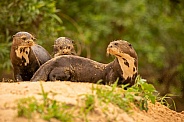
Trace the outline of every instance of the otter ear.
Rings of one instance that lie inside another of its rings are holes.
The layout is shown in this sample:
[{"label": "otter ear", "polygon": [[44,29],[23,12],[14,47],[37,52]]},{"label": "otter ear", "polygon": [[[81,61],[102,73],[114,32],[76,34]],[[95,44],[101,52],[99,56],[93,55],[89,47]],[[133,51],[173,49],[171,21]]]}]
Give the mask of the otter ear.
[{"label": "otter ear", "polygon": [[72,44],[75,44],[74,40],[73,40],[70,38],[66,37],[67,40],[68,38],[69,42],[70,40]]},{"label": "otter ear", "polygon": [[14,38],[16,36],[14,35],[11,37]]},{"label": "otter ear", "polygon": [[72,44],[75,44],[74,40],[71,40]]},{"label": "otter ear", "polygon": [[32,40],[35,41],[37,39],[34,37],[32,37]]}]

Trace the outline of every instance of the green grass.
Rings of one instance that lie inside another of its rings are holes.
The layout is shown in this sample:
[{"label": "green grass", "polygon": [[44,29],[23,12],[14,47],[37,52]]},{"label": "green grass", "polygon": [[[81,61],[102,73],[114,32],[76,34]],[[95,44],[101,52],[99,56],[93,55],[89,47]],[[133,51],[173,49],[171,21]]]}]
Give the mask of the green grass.
[{"label": "green grass", "polygon": [[172,98],[172,96],[176,96],[172,94],[166,94],[165,96],[159,97],[161,96],[157,97],[157,101],[161,103],[163,105],[168,106],[166,107],[171,108],[171,104],[169,104],[167,100],[170,99],[171,100],[175,111],[176,111],[176,106],[175,102]]},{"label": "green grass", "polygon": [[152,84],[148,84],[146,81],[146,80],[140,78],[142,77],[138,76],[136,80],[136,83],[131,87],[126,90],[124,89],[129,85],[122,85],[121,88],[118,89],[117,83],[118,81],[111,85],[113,86],[109,88],[110,89],[104,88],[98,87],[98,85],[95,89],[93,86],[93,90],[97,91],[96,92],[96,94],[100,100],[106,103],[112,103],[127,112],[130,110],[131,110],[131,103],[133,103],[138,106],[141,110],[148,110],[148,101],[150,101],[153,103],[155,103],[157,95],[157,92]]},{"label": "green grass", "polygon": [[32,118],[34,114],[39,114],[41,117],[42,118],[49,121],[52,118],[54,118],[63,122],[71,122],[73,118],[73,117],[70,107],[71,109],[71,106],[66,104],[67,103],[62,103],[55,100],[49,99],[48,97],[48,93],[45,92],[41,83],[40,87],[41,85],[43,99],[40,101],[38,101],[35,97],[31,97],[20,99],[18,103],[18,116],[21,117],[25,117],[30,119]]},{"label": "green grass", "polygon": [[[80,100],[82,100],[83,105],[69,105],[66,103],[60,102],[53,99],[50,99],[48,96],[49,93],[44,91],[42,84],[40,84],[42,92],[41,94],[43,99],[39,100],[38,101],[35,97],[31,97],[20,99],[18,102],[18,116],[25,117],[31,119],[37,114],[38,115],[42,118],[49,121],[53,118],[63,122],[69,122],[73,121],[77,118],[81,119],[87,122],[88,122],[88,116],[92,112],[96,113],[95,112],[95,108],[101,104],[95,104],[97,103],[101,103],[107,105],[110,103],[116,106],[117,106],[127,112],[131,112],[129,111],[132,110],[132,104],[135,104],[140,110],[144,110],[147,111],[148,109],[148,101],[155,103],[157,99],[158,94],[153,86],[154,85],[149,84],[143,79],[139,76],[138,75],[135,85],[134,85],[126,90],[125,89],[128,85],[117,86],[118,79],[114,84],[110,85],[112,86],[105,87],[102,85],[96,85],[92,84],[92,93],[90,94],[84,94],[82,98],[79,97]],[[103,112],[109,110],[104,108]]]},{"label": "green grass", "polygon": [[89,112],[93,112],[95,108],[95,101],[96,103],[95,99],[95,95],[93,94],[86,94],[81,96],[84,96],[84,98],[82,98],[82,100],[84,104],[82,106],[78,106],[82,109],[80,109],[80,114],[83,118],[81,119],[83,120],[87,122],[88,122],[88,117],[87,116],[91,113]]}]

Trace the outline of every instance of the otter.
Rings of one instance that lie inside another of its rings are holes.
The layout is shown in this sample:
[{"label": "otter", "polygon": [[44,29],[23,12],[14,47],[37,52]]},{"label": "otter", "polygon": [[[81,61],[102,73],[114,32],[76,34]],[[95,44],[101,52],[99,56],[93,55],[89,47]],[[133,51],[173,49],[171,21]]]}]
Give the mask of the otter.
[{"label": "otter", "polygon": [[12,41],[10,56],[11,62],[13,66],[14,77],[15,81],[30,81],[31,78],[38,68],[47,61],[51,59],[51,57],[50,55],[42,46],[35,44],[34,39],[35,41],[35,37],[30,34],[31,33],[25,32],[18,32],[14,35],[13,36],[13,43]]},{"label": "otter", "polygon": [[50,60],[41,66],[36,72],[31,79],[31,81],[41,81],[39,80],[48,81],[54,81],[56,80],[78,82],[87,82],[96,83],[100,80],[102,80],[101,84],[109,84],[113,83],[119,78],[118,84],[125,84],[129,83],[130,86],[134,84],[135,83],[135,79],[138,73],[138,57],[134,49],[130,43],[126,41],[122,40],[119,40],[115,41],[111,41],[107,48],[107,53],[115,56],[115,60],[107,64],[100,63],[90,59],[73,55],[64,55],[56,57]]},{"label": "otter", "polygon": [[74,41],[67,37],[60,37],[54,41],[54,57],[56,57],[62,55],[76,55],[76,53],[73,43],[74,45]]}]

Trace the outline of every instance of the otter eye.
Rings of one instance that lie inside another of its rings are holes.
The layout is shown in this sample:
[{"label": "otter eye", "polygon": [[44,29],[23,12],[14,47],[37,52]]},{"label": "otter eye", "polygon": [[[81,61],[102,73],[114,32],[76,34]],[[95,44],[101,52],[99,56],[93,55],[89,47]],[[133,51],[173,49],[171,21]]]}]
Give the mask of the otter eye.
[{"label": "otter eye", "polygon": [[130,47],[133,45],[129,44]]},{"label": "otter eye", "polygon": [[26,39],[26,37],[22,37],[21,39],[25,41]]},{"label": "otter eye", "polygon": [[33,37],[30,39],[35,40],[37,39]]},{"label": "otter eye", "polygon": [[117,46],[118,44],[119,43],[115,43],[113,44]]},{"label": "otter eye", "polygon": [[73,39],[72,41],[71,41],[73,45],[74,43]]}]

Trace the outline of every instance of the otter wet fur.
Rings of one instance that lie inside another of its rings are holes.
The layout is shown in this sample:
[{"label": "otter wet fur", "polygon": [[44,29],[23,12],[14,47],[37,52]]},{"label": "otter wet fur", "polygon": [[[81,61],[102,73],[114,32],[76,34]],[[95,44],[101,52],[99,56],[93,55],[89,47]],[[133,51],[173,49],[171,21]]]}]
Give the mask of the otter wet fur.
[{"label": "otter wet fur", "polygon": [[13,66],[14,75],[14,79],[17,81],[29,81],[33,75],[40,66],[47,61],[51,59],[51,57],[49,53],[41,46],[34,43],[35,38],[29,33],[27,32],[19,32],[14,35],[13,36],[13,40],[11,48],[10,56],[11,62]]},{"label": "otter wet fur", "polygon": [[76,55],[76,52],[74,46],[74,41],[67,37],[60,37],[54,41],[54,57],[56,57],[62,55]]},{"label": "otter wet fur", "polygon": [[129,42],[120,40],[115,41],[111,42],[110,43],[107,48],[107,53],[108,53],[115,56],[116,58],[112,62],[108,64],[104,64],[85,58],[73,55],[67,55],[59,56],[50,60],[44,64],[39,68],[31,79],[31,81],[41,81],[39,80],[48,81],[55,81],[55,80],[79,82],[87,82],[96,83],[100,80],[102,80],[101,84],[102,83],[105,84],[109,84],[113,83],[119,78],[118,84],[125,84],[129,83],[130,86],[134,84],[136,76],[137,76],[138,72],[138,58],[136,53],[132,46]]}]

